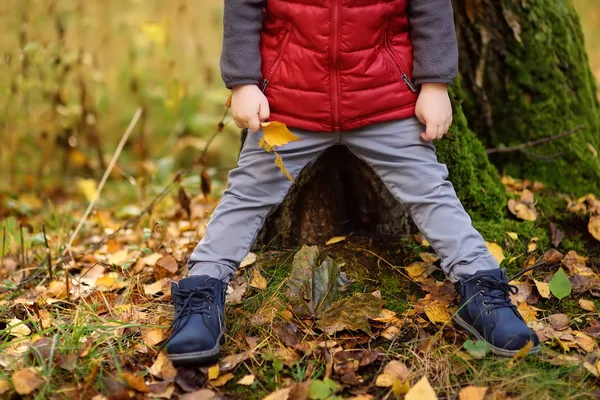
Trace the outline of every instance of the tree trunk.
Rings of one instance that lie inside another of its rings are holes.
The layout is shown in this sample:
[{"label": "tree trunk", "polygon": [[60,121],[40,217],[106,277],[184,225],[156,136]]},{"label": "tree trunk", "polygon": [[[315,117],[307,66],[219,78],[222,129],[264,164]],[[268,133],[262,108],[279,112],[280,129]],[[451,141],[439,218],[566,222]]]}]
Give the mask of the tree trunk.
[{"label": "tree trunk", "polygon": [[[474,219],[499,220],[505,215],[505,193],[496,169],[488,160],[483,147],[499,147],[523,143],[528,140],[551,136],[585,123],[585,130],[569,137],[518,153],[506,153],[492,158],[496,166],[514,176],[536,179],[561,190],[579,192],[600,189],[600,162],[593,152],[600,149],[600,126],[594,81],[587,62],[579,20],[569,0],[510,1],[506,0],[454,0],[456,22],[460,52],[460,74],[450,91],[454,107],[454,124],[444,139],[436,143],[438,158],[448,166],[451,181],[465,207]],[[406,211],[392,196],[371,169],[344,148],[332,148],[303,172],[284,202],[267,221],[256,242],[257,246],[278,244],[291,248],[303,243],[319,244],[334,236],[351,233],[368,234],[381,242],[416,232]]]},{"label": "tree trunk", "polygon": [[556,189],[581,194],[600,190],[600,160],[596,154],[600,149],[600,123],[594,78],[588,64],[579,18],[570,0],[454,0],[456,24],[460,50],[460,68],[465,96],[463,107],[471,128],[486,147],[504,147],[558,134],[584,124],[586,129],[566,138],[520,152],[508,153],[489,156],[495,164],[510,175],[537,179]]}]

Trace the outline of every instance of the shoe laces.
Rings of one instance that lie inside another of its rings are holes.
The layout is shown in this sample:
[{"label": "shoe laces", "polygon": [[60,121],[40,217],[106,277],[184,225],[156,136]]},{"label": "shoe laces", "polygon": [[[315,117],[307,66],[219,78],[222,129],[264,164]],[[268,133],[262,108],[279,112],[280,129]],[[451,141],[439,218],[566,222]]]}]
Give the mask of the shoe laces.
[{"label": "shoe laces", "polygon": [[510,294],[518,294],[518,287],[505,281],[489,275],[483,275],[475,278],[476,280],[476,285],[488,289],[487,291],[482,289],[479,291],[478,295],[486,297],[482,303],[485,306],[489,306],[486,310],[486,314],[490,314],[492,310],[499,308],[506,307],[512,308],[520,316],[515,305],[510,301]]},{"label": "shoe laces", "polygon": [[178,293],[173,296],[173,300],[175,308],[175,314],[174,319],[169,328],[173,330],[169,339],[165,343],[165,345],[185,326],[191,315],[196,314],[205,315],[211,319],[211,310],[214,305],[216,294],[212,284],[208,287],[187,289],[180,289]]}]

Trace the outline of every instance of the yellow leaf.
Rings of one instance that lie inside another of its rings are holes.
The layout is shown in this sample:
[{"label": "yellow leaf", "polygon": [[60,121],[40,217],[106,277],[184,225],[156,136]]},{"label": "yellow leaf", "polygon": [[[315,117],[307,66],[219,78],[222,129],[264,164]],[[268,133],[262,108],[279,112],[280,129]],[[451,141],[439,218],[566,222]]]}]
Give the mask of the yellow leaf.
[{"label": "yellow leaf", "polygon": [[281,170],[282,174],[288,178],[291,182],[295,182],[293,178],[285,166],[284,162],[279,153],[275,152],[274,153],[276,157],[275,161],[275,165]]},{"label": "yellow leaf", "polygon": [[425,271],[425,264],[422,262],[414,262],[408,266],[404,267],[408,274],[413,278],[418,277],[424,273]]},{"label": "yellow leaf", "polygon": [[506,232],[507,236],[513,240],[517,240],[518,238],[518,234],[514,232]]},{"label": "yellow leaf", "polygon": [[158,378],[166,380],[174,378],[177,374],[177,371],[168,357],[165,352],[161,351],[158,355],[156,360],[149,370],[150,374]]},{"label": "yellow leaf", "polygon": [[9,385],[8,381],[1,379],[0,380],[0,395],[5,393],[10,389],[10,385]]},{"label": "yellow leaf", "polygon": [[261,123],[263,134],[263,138],[265,142],[269,145],[273,147],[280,147],[291,142],[301,140],[296,136],[288,129],[286,125],[280,122],[276,121],[272,121],[270,122],[263,122]]},{"label": "yellow leaf", "polygon": [[6,330],[9,334],[9,335],[17,337],[22,337],[30,335],[31,331],[29,327],[20,320],[15,317],[8,322]]},{"label": "yellow leaf", "polygon": [[240,379],[237,383],[241,385],[252,385],[255,381],[255,376],[251,374],[249,374]]},{"label": "yellow leaf", "polygon": [[37,195],[29,193],[26,193],[19,196],[18,201],[19,204],[23,204],[34,210],[39,210],[43,205],[41,200]]},{"label": "yellow leaf", "polygon": [[129,387],[137,391],[145,393],[149,392],[150,390],[146,384],[144,379],[142,376],[138,375],[129,372],[123,373],[123,378]]},{"label": "yellow leaf", "polygon": [[487,387],[468,386],[462,389],[459,394],[459,400],[483,400],[485,396],[488,389]]},{"label": "yellow leaf", "polygon": [[428,381],[426,376],[423,376],[408,392],[406,395],[405,400],[437,400],[437,397],[433,389]]},{"label": "yellow leaf", "polygon": [[116,266],[120,266],[124,264],[130,257],[129,258],[129,253],[127,249],[124,249],[110,255],[109,259],[109,263]]},{"label": "yellow leaf", "polygon": [[379,317],[373,318],[372,319],[372,320],[385,323],[389,323],[393,322],[397,319],[396,314],[397,316],[396,312],[387,309],[383,309],[381,312]]},{"label": "yellow leaf", "polygon": [[499,264],[505,259],[502,248],[497,244],[492,242],[486,242],[489,251]]},{"label": "yellow leaf", "polygon": [[95,281],[95,284],[98,290],[103,291],[108,291],[117,290],[127,286],[129,284],[122,279],[122,278],[118,273],[114,272],[108,272],[110,273],[104,274]]},{"label": "yellow leaf", "polygon": [[588,230],[593,237],[597,240],[600,241],[600,215],[595,215],[590,218],[588,225]]},{"label": "yellow leaf", "polygon": [[391,326],[387,328],[381,333],[382,337],[386,339],[391,341],[392,340],[399,336],[401,332],[399,328],[395,326]]},{"label": "yellow leaf", "polygon": [[251,274],[250,286],[261,290],[265,290],[267,287],[267,283],[266,279],[265,279],[257,268],[253,268]]},{"label": "yellow leaf", "polygon": [[394,395],[399,396],[407,393],[410,389],[410,384],[408,380],[406,380],[402,382],[400,380],[396,379],[393,384],[392,387],[392,391]]},{"label": "yellow leaf", "polygon": [[529,305],[525,302],[523,302],[519,304],[517,308],[519,312],[525,321],[526,322],[530,322],[537,321],[537,311],[538,309],[534,307]]},{"label": "yellow leaf", "polygon": [[157,44],[162,45],[166,43],[167,39],[167,35],[166,31],[163,26],[157,23],[141,23],[140,27],[142,31],[149,39]]},{"label": "yellow leaf", "polygon": [[16,392],[21,395],[28,395],[30,394],[41,386],[43,382],[43,379],[39,378],[34,368],[26,368],[17,371],[13,373],[11,378]]},{"label": "yellow leaf", "polygon": [[587,353],[590,353],[594,351],[597,347],[596,340],[582,332],[578,331],[579,332],[575,332],[575,338],[574,340],[577,345]]},{"label": "yellow leaf", "polygon": [[583,299],[579,299],[579,306],[586,311],[595,312],[595,303],[592,301]]},{"label": "yellow leaf", "polygon": [[438,300],[434,300],[425,305],[424,309],[425,313],[429,319],[433,323],[445,323],[450,320],[451,316],[448,310],[448,303],[445,303]]},{"label": "yellow leaf", "polygon": [[539,281],[534,279],[534,282],[537,288],[540,295],[544,298],[549,299],[551,295],[550,290],[549,283]]},{"label": "yellow leaf", "polygon": [[144,344],[149,346],[153,346],[159,343],[164,339],[163,332],[162,328],[141,328],[141,333]]},{"label": "yellow leaf", "polygon": [[530,253],[535,252],[533,251],[537,250],[539,238],[537,237],[533,237],[528,244],[527,248],[527,252]]},{"label": "yellow leaf", "polygon": [[250,266],[255,263],[257,259],[257,255],[256,254],[251,252],[243,259],[239,267],[239,269],[242,269],[247,267]]},{"label": "yellow leaf", "polygon": [[345,240],[346,240],[346,236],[335,236],[328,240],[326,243],[327,246],[330,245],[341,242]]},{"label": "yellow leaf", "polygon": [[376,380],[375,385],[379,387],[392,387],[396,379],[393,376],[383,373],[378,376]]},{"label": "yellow leaf", "polygon": [[517,361],[526,357],[529,353],[533,347],[533,341],[528,341],[525,346],[518,351],[513,357],[508,364],[507,368],[509,369],[512,368]]},{"label": "yellow leaf", "polygon": [[211,380],[218,378],[220,371],[218,364],[216,364],[208,368],[208,379]]},{"label": "yellow leaf", "polygon": [[219,387],[224,385],[235,376],[231,373],[227,373],[220,376],[216,379],[209,381],[209,382],[212,386]]},{"label": "yellow leaf", "polygon": [[65,282],[63,281],[52,281],[48,287],[48,292],[53,298],[58,299],[63,299],[67,297],[67,287]]},{"label": "yellow leaf", "polygon": [[78,189],[83,196],[90,202],[94,199],[97,188],[97,182],[93,179],[78,179],[76,183]]}]

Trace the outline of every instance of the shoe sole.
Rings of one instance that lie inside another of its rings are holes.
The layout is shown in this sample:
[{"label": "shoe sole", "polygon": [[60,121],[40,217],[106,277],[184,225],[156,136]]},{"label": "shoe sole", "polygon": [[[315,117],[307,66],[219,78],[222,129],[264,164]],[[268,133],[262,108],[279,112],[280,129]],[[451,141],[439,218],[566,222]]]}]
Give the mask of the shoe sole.
[{"label": "shoe sole", "polygon": [[[490,350],[495,354],[501,356],[508,357],[512,357],[521,350],[508,350],[497,347],[493,345],[482,336],[478,331],[465,321],[457,314],[454,317],[455,322],[474,336],[479,340],[485,341],[490,346]],[[537,345],[530,350],[528,354],[535,354],[541,350],[541,346]]]},{"label": "shoe sole", "polygon": [[220,345],[224,343],[224,337],[221,335],[215,347],[211,349],[202,351],[186,353],[167,354],[168,359],[172,362],[175,367],[202,366],[210,364],[213,364],[219,360],[220,356]]}]

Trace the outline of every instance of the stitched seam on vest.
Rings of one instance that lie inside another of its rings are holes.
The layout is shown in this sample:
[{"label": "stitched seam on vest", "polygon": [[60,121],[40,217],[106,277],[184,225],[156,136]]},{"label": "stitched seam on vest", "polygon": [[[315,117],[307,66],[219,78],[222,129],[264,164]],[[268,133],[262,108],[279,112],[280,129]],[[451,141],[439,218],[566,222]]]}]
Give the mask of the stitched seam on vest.
[{"label": "stitched seam on vest", "polygon": [[362,116],[349,120],[344,121],[344,124],[351,124],[358,121],[366,120],[370,118],[376,117],[390,113],[396,112],[397,111],[401,111],[408,108],[414,107],[416,103],[412,102],[404,106],[397,108],[390,109],[385,111],[381,111],[376,113],[371,114]]}]

